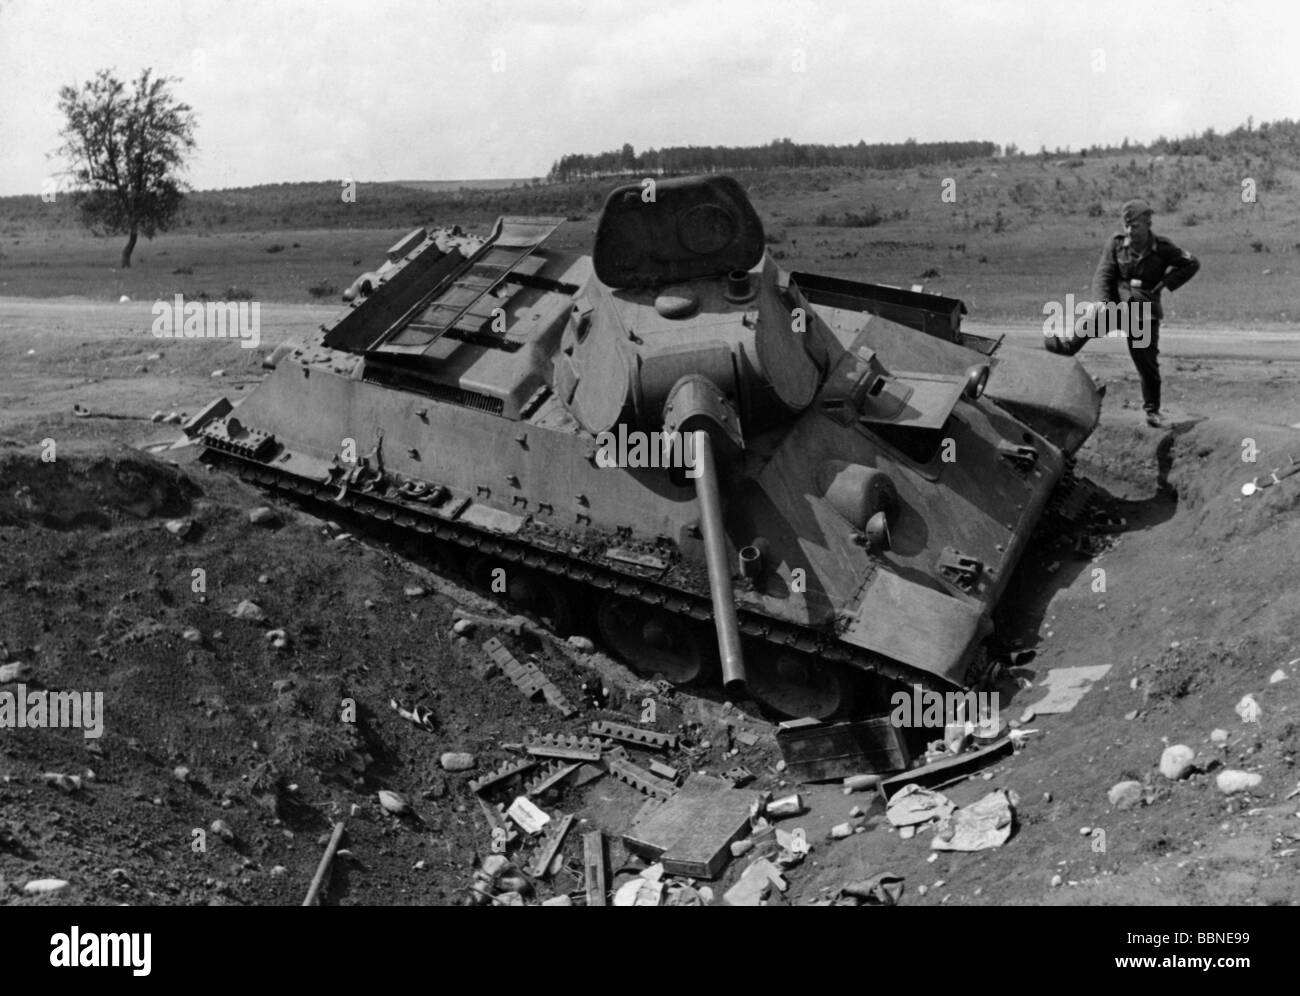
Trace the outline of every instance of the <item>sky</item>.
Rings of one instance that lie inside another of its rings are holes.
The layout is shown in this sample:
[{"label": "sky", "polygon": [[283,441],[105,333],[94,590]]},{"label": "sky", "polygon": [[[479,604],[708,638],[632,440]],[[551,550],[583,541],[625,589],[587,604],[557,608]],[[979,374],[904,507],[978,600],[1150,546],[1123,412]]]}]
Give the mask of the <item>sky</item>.
[{"label": "sky", "polygon": [[173,92],[195,110],[197,145],[184,178],[197,190],[308,180],[458,179],[541,176],[564,153],[677,145],[754,145],[780,138],[819,143],[984,140],[1032,151],[1227,130],[1245,122],[1300,117],[1300,4],[1290,0],[979,0],[975,2],[843,0],[364,0],[0,0],[0,195],[39,193],[44,179],[59,171],[60,86],[85,82],[104,66],[131,80],[144,68],[178,78]]}]

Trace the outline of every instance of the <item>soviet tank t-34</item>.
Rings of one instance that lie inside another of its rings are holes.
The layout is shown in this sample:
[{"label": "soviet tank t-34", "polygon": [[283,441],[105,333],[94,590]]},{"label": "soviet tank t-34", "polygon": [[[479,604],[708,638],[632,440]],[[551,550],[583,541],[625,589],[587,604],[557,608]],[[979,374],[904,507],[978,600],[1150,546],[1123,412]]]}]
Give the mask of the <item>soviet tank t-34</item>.
[{"label": "soviet tank t-34", "polygon": [[266,362],[274,371],[237,406],[214,401],[184,427],[212,459],[235,463],[251,480],[397,524],[464,553],[471,579],[505,578],[509,596],[561,626],[577,604],[594,607],[594,624],[606,644],[640,673],[679,683],[720,681],[787,716],[842,716],[893,680],[943,690],[963,687],[1009,577],[1077,449],[1096,426],[1100,391],[1074,360],[961,332],[962,302],[936,295],[782,269],[767,250],[761,222],[738,182],[725,176],[640,182],[612,191],[600,217],[592,256],[552,251],[545,244],[562,219],[502,217],[484,239],[453,230],[416,230],[393,246],[381,268],[357,279],[342,315],[310,342],[280,346]]}]

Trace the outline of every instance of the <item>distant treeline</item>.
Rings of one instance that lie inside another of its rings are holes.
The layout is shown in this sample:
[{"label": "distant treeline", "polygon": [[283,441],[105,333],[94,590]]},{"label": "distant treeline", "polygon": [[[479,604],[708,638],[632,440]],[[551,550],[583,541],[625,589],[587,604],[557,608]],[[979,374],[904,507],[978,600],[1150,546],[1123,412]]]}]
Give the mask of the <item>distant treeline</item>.
[{"label": "distant treeline", "polygon": [[[1148,162],[1135,162],[1135,156],[1201,156],[1216,162],[1260,160],[1249,167],[1264,189],[1277,169],[1300,166],[1300,123],[1288,119],[1256,126],[1251,121],[1222,135],[1209,129],[1199,135],[1086,149],[1024,152],[1009,144],[1004,150],[986,142],[840,146],[798,145],[781,140],[759,150],[776,157],[766,166],[727,163],[726,154],[755,150],[729,150],[722,147],[654,151],[637,156],[628,145],[619,153],[564,158],[555,165],[605,173],[528,181],[506,188],[430,189],[396,183],[358,183],[352,192],[340,181],[305,182],[192,192],[186,196],[175,229],[192,233],[331,228],[364,229],[450,223],[481,227],[499,215],[548,215],[578,219],[593,217],[624,174],[619,162],[636,162],[626,176],[658,175],[662,164],[663,176],[728,170],[743,174],[740,179],[755,200],[858,187],[870,179],[872,170],[911,165],[921,170],[961,158],[984,160],[997,154],[1027,164],[1067,156],[1073,166],[1108,158],[1145,170]],[[31,231],[77,230],[79,226],[70,195],[60,192],[52,203],[32,195],[0,197],[0,236],[15,237]],[[856,213],[873,223],[894,218],[898,212],[885,209],[876,221],[866,201],[857,201],[825,224],[857,224]],[[1035,184],[1024,176],[1006,177],[1013,203],[1032,201]],[[875,162],[836,163],[833,152],[875,154]],[[699,153],[700,159],[679,161],[671,157],[676,153]],[[784,154],[806,157],[792,166],[778,158]],[[1101,191],[1079,191],[1077,197],[1101,198]]]},{"label": "distant treeline", "polygon": [[[1131,154],[1205,156],[1212,160],[1230,156],[1249,155],[1277,157],[1289,163],[1300,161],[1300,122],[1285,119],[1254,125],[1253,118],[1248,118],[1246,123],[1222,135],[1210,127],[1198,135],[1174,138],[1159,137],[1150,143],[1135,143],[1126,138],[1118,145],[1094,145],[1076,152],[1058,147],[1050,152],[1044,145],[1036,154],[1040,157],[1070,155],[1087,156],[1091,155],[1104,156]],[[1034,155],[1010,143],[1005,149],[1005,155],[1022,157]]]},{"label": "distant treeline", "polygon": [[571,180],[629,174],[653,175],[721,172],[783,168],[844,166],[866,168],[894,169],[992,156],[998,151],[995,143],[984,141],[919,143],[912,139],[899,143],[890,143],[834,145],[801,143],[785,138],[774,140],[767,145],[744,147],[712,146],[680,146],[636,152],[631,144],[624,144],[621,150],[590,154],[567,154],[553,164],[547,178],[548,182],[567,182]]}]

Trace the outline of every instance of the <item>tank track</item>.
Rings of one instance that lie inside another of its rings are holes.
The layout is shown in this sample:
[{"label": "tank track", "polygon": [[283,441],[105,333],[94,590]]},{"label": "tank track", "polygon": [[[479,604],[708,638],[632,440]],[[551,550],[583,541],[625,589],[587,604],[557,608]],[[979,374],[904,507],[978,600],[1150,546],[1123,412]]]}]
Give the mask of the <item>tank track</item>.
[{"label": "tank track", "polygon": [[[413,503],[409,504],[374,493],[313,481],[214,448],[203,455],[204,461],[231,467],[243,481],[300,498],[312,498],[326,506],[341,506],[378,522],[394,525],[509,562],[545,572],[600,591],[609,592],[712,625],[712,608],[707,596],[661,585],[651,580],[622,573],[610,567],[538,547],[433,514]],[[787,648],[909,685],[917,684],[942,692],[952,690],[947,683],[928,673],[838,641],[833,630],[817,630],[777,620],[739,607],[737,611],[740,633],[780,648]]]}]

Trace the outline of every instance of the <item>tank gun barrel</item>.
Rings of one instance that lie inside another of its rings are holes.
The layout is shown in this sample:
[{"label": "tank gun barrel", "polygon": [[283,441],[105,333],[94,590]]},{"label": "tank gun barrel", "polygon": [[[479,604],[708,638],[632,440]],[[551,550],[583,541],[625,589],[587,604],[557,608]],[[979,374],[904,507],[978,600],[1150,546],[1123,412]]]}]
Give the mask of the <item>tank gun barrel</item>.
[{"label": "tank gun barrel", "polygon": [[700,517],[724,686],[728,692],[737,693],[744,690],[746,681],[723,522],[715,454],[709,432],[696,429],[694,436],[696,471],[695,485]]}]

